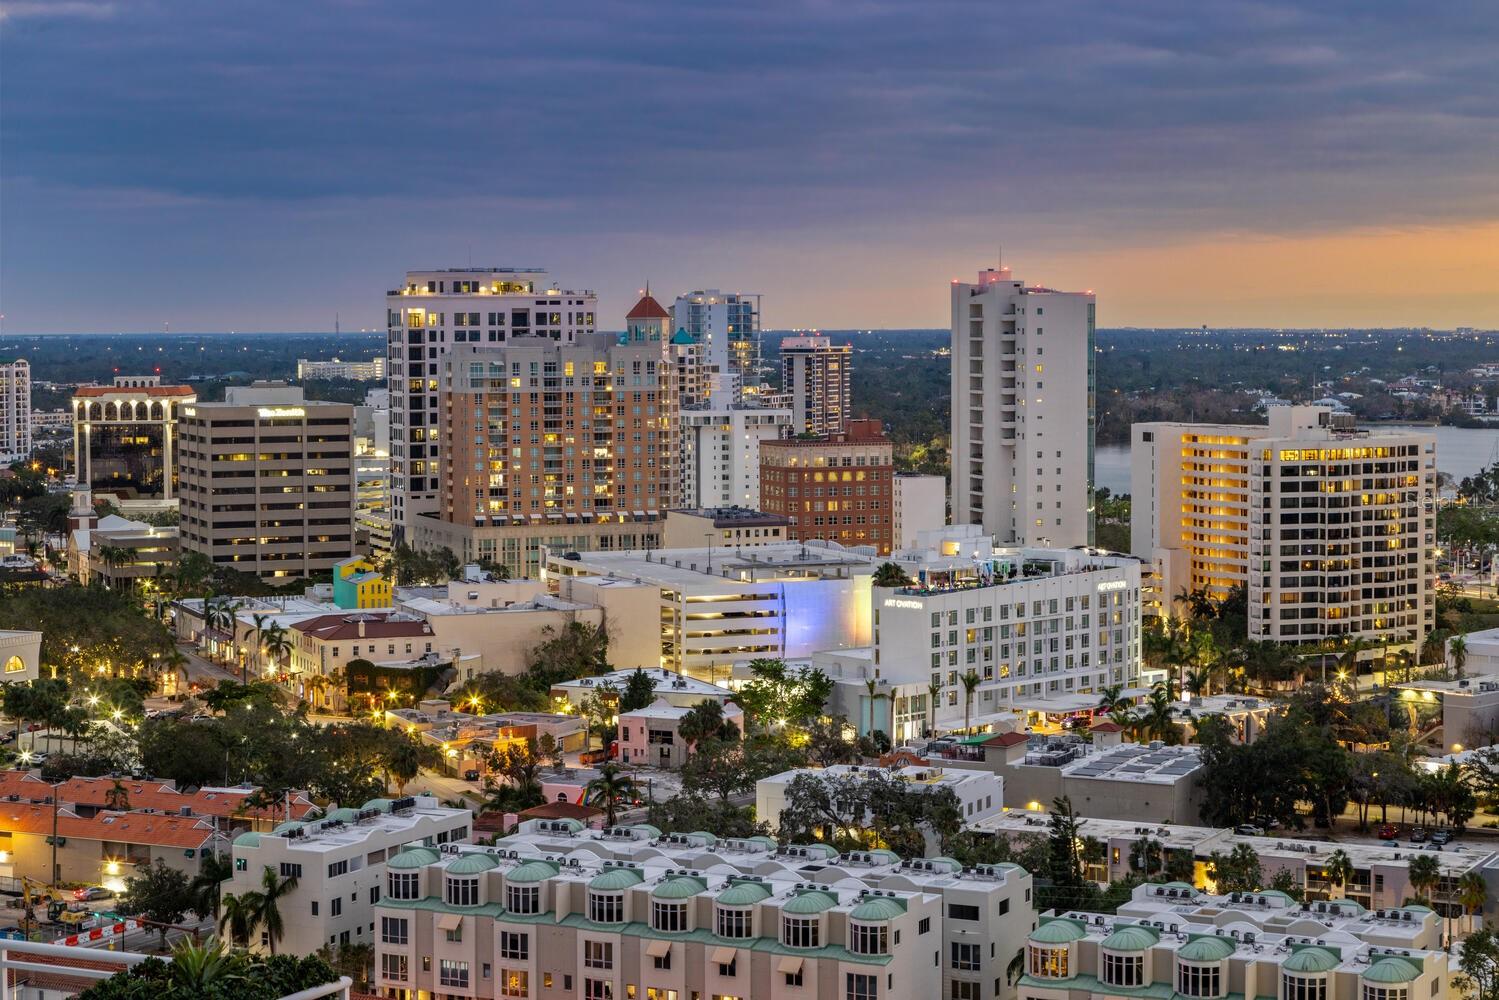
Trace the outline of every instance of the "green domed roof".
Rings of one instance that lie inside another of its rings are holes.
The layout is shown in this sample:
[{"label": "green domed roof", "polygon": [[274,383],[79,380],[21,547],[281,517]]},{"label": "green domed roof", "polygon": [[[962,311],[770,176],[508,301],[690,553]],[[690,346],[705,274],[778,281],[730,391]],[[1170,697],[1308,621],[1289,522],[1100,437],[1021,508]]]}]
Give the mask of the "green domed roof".
[{"label": "green domed roof", "polygon": [[853,920],[866,921],[888,921],[898,917],[906,911],[904,902],[895,898],[882,896],[867,898],[852,909],[850,916]]},{"label": "green domed roof", "polygon": [[1204,935],[1193,939],[1177,951],[1177,957],[1182,960],[1192,962],[1214,962],[1224,960],[1234,952],[1236,945],[1232,940],[1216,936]]},{"label": "green domed roof", "polygon": [[956,873],[962,871],[963,866],[960,862],[951,857],[939,856],[930,859],[930,863],[935,866],[946,867],[949,872]]},{"label": "green domed roof", "polygon": [[688,836],[703,838],[708,846],[715,846],[718,841],[717,836],[707,831],[693,831]]},{"label": "green domed roof", "polygon": [[1288,904],[1294,904],[1296,901],[1286,893],[1279,890],[1267,889],[1256,893],[1260,896],[1278,898],[1284,901]]},{"label": "green domed roof", "polygon": [[258,847],[260,843],[260,834],[253,831],[248,831],[238,835],[233,842],[233,846]]},{"label": "green domed roof", "polygon": [[1166,888],[1184,889],[1195,892],[1195,887],[1188,883],[1181,881],[1173,881],[1165,884]]},{"label": "green domed roof", "polygon": [[1366,982],[1381,983],[1404,983],[1417,979],[1421,971],[1411,962],[1401,957],[1387,956],[1372,964],[1361,976]]},{"label": "green domed roof", "polygon": [[376,798],[368,801],[361,806],[361,811],[366,810],[377,810],[383,813],[388,813],[392,804],[392,800],[385,798]]},{"label": "green domed roof", "polygon": [[878,862],[892,864],[899,863],[901,860],[900,856],[896,853],[887,849],[874,849],[868,852],[873,859]]},{"label": "green domed roof", "polygon": [[505,880],[507,884],[526,884],[542,882],[556,875],[560,867],[555,861],[538,860],[526,861],[506,873]]},{"label": "green domed roof", "polygon": [[341,808],[335,810],[327,817],[329,820],[342,821],[346,823],[356,821],[358,815],[358,811],[351,808]]},{"label": "green domed roof", "polygon": [[764,846],[768,849],[775,849],[778,845],[777,841],[769,836],[757,835],[747,839],[748,843],[758,844]]},{"label": "green domed roof", "polygon": [[751,906],[771,896],[771,890],[763,884],[752,882],[739,882],[720,892],[715,899],[716,903],[727,906]]},{"label": "green domed roof", "polygon": [[1316,946],[1299,948],[1281,964],[1283,971],[1298,973],[1321,973],[1330,971],[1338,965],[1340,958],[1327,949]]},{"label": "green domed roof", "polygon": [[1085,929],[1077,922],[1066,919],[1052,919],[1042,924],[1029,935],[1029,941],[1045,944],[1061,944],[1070,942],[1084,937],[1086,933]]},{"label": "green domed roof", "polygon": [[1435,912],[1432,908],[1423,904],[1415,903],[1409,903],[1399,908],[1414,913],[1426,913]]},{"label": "green domed roof", "polygon": [[653,825],[643,823],[632,826],[631,829],[642,832],[652,839],[661,837],[661,830]]},{"label": "green domed roof", "polygon": [[390,858],[386,863],[388,869],[412,869],[424,867],[437,861],[439,857],[438,853],[429,849],[420,847],[407,850]]},{"label": "green domed roof", "polygon": [[810,915],[820,913],[837,905],[836,897],[830,893],[819,890],[810,890],[794,897],[785,903],[782,908],[783,913],[795,915]]},{"label": "green domed roof", "polygon": [[706,888],[705,883],[699,878],[683,875],[679,875],[662,882],[653,889],[651,895],[656,898],[675,900],[686,899],[696,895]]},{"label": "green domed roof", "polygon": [[450,875],[469,875],[478,874],[495,868],[499,862],[494,856],[482,853],[471,853],[460,856],[446,867],[446,873]]},{"label": "green domed roof", "polygon": [[838,856],[839,852],[832,845],[819,842],[816,842],[804,845],[798,845],[811,854],[819,854],[825,859],[830,859]]},{"label": "green domed roof", "polygon": [[643,881],[644,877],[639,870],[628,868],[614,868],[601,873],[590,880],[589,885],[590,890],[607,891],[620,891],[638,884]]},{"label": "green domed roof", "polygon": [[1101,942],[1101,948],[1116,952],[1144,952],[1159,942],[1159,932],[1152,928],[1136,924],[1118,927]]},{"label": "green domed roof", "polygon": [[299,829],[306,825],[301,821],[289,820],[280,824],[273,829],[272,835],[280,836],[292,830]]}]

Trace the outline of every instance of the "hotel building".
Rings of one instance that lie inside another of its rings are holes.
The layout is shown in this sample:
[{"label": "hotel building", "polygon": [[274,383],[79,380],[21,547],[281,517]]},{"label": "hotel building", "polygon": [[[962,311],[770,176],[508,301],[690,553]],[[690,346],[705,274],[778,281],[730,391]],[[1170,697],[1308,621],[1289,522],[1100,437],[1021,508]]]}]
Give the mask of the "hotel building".
[{"label": "hotel building", "polygon": [[[934,716],[938,729],[961,728],[966,706],[962,677],[972,669],[980,678],[968,718],[970,728],[983,729],[1027,712],[1039,723],[1042,716],[1075,713],[1096,707],[1098,689],[1109,684],[1137,685],[1141,667],[1141,568],[1137,559],[1080,549],[995,548],[984,530],[973,524],[922,534],[918,547],[892,556],[914,582],[902,588],[874,588],[872,679],[889,685],[894,711],[892,738],[898,743],[921,736]],[[931,684],[941,688],[935,710],[928,704]]]},{"label": "hotel building", "polygon": [[[279,878],[296,877],[297,883],[278,902],[285,932],[275,945],[279,954],[310,955],[325,945],[373,944],[377,939],[377,906],[386,887],[387,859],[398,857],[404,847],[437,848],[467,842],[471,834],[472,812],[443,806],[429,795],[393,799],[376,798],[357,808],[339,808],[321,819],[283,822],[268,833],[246,832],[235,837],[230,848],[234,871],[222,890],[236,895],[260,889],[265,868],[270,868]],[[267,936],[262,930],[249,944],[256,951],[270,950]]]},{"label": "hotel building", "polygon": [[383,996],[404,1000],[450,993],[478,998],[686,1000],[691,997],[830,998],[857,1000],[909,997],[1013,998],[1004,970],[1034,924],[1030,875],[1012,864],[965,870],[948,858],[905,861],[882,849],[841,854],[826,844],[779,847],[770,838],[720,839],[709,833],[668,834],[643,825],[585,832],[576,820],[531,820],[490,848],[413,849],[389,860],[385,890],[376,908],[376,987]]},{"label": "hotel building", "polygon": [[1141,997],[1162,996],[1208,1000],[1249,997],[1283,1000],[1424,1000],[1454,996],[1449,956],[1441,947],[1440,920],[1428,907],[1413,905],[1371,912],[1350,901],[1298,904],[1284,893],[1273,891],[1207,896],[1182,885],[1147,883],[1135,887],[1133,899],[1112,915],[1076,911],[1043,917],[1026,941],[1020,1000],[1083,1000],[1104,995]]},{"label": "hotel building", "polygon": [[408,519],[413,539],[422,547],[449,546],[465,561],[492,560],[518,575],[536,575],[543,545],[601,548],[659,545],[663,513],[676,504],[676,415],[675,370],[666,351],[669,315],[649,297],[632,309],[624,335],[592,334],[559,342],[530,335],[496,346],[463,344],[450,348],[442,359],[442,471],[437,512]]},{"label": "hotel building", "polygon": [[159,376],[116,376],[111,386],[80,386],[73,398],[73,469],[80,484],[88,484],[96,494],[109,493],[128,500],[144,499],[171,500],[177,496],[176,429],[181,409],[197,400],[191,387],[162,385]]},{"label": "hotel building", "polygon": [[852,344],[833,345],[827,336],[784,338],[781,343],[782,391],[790,395],[794,432],[820,435],[833,434],[842,431],[851,415]]},{"label": "hotel building", "polygon": [[1155,564],[1165,603],[1181,589],[1205,588],[1216,597],[1236,585],[1247,585],[1250,603],[1249,638],[1303,644],[1354,638],[1400,646],[1418,644],[1435,625],[1434,567],[1436,466],[1434,437],[1428,433],[1364,431],[1324,406],[1271,406],[1267,426],[1135,424],[1132,444],[1133,550]]},{"label": "hotel building", "polygon": [[761,510],[790,518],[790,538],[802,540],[825,539],[847,546],[870,546],[880,553],[890,553],[894,540],[893,505],[893,447],[877,420],[850,420],[844,430],[814,438],[790,438],[760,443]]},{"label": "hotel building", "polygon": [[438,510],[441,472],[440,431],[444,417],[439,398],[441,360],[452,344],[501,344],[532,337],[566,344],[595,329],[596,298],[591,291],[562,291],[545,271],[537,269],[471,268],[408,272],[402,287],[387,292],[388,374],[391,402],[392,493],[394,525],[398,537],[405,539],[416,516]]},{"label": "hotel building", "polygon": [[200,552],[217,565],[264,577],[313,577],[331,573],[334,564],[353,554],[355,489],[353,407],[349,404],[303,400],[301,389],[280,383],[257,383],[249,387],[229,387],[223,403],[198,403],[182,408],[178,468],[181,484],[180,549]]},{"label": "hotel building", "polygon": [[1095,298],[1092,293],[1062,292],[1014,280],[1008,268],[981,271],[975,284],[952,281],[951,442],[953,522],[979,524],[1001,544],[1067,547],[1093,542],[1092,484],[1093,480],[1096,377],[1094,350]]},{"label": "hotel building", "polygon": [[22,358],[0,362],[0,463],[8,463],[27,458],[31,454],[32,440],[31,378],[29,363]]}]

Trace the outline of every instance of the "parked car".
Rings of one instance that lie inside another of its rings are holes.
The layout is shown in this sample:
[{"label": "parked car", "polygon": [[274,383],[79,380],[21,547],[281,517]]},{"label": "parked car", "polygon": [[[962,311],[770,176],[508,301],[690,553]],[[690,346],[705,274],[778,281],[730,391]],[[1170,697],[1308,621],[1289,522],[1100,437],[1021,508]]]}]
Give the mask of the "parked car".
[{"label": "parked car", "polygon": [[1430,843],[1434,845],[1441,846],[1445,845],[1451,842],[1453,838],[1451,831],[1444,829],[1440,829],[1433,832],[1430,836]]},{"label": "parked car", "polygon": [[464,780],[472,782],[475,782],[479,780],[480,774],[479,770],[475,769],[469,769],[464,772]]},{"label": "parked car", "polygon": [[1393,825],[1387,824],[1380,827],[1377,831],[1377,835],[1378,839],[1388,841],[1395,840],[1398,836],[1398,829]]},{"label": "parked car", "polygon": [[1424,843],[1428,838],[1428,833],[1423,827],[1416,827],[1411,830],[1408,839],[1413,843]]},{"label": "parked car", "polygon": [[1235,834],[1246,836],[1261,836],[1265,835],[1265,831],[1262,827],[1250,824],[1243,824],[1238,826],[1234,830]]},{"label": "parked car", "polygon": [[91,886],[75,890],[74,895],[75,900],[92,901],[114,898],[114,892],[102,886]]}]

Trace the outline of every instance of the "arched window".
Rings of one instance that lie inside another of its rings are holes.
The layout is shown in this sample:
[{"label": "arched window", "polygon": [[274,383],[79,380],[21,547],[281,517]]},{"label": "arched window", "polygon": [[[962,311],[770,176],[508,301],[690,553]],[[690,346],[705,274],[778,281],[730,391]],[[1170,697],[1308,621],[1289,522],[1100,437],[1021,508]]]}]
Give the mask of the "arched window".
[{"label": "arched window", "polygon": [[1143,985],[1143,977],[1144,955],[1139,953],[1127,953],[1117,954],[1106,951],[1103,954],[1103,981],[1109,985],[1121,987],[1137,987]]},{"label": "arched window", "polygon": [[4,673],[8,674],[13,673],[23,672],[26,668],[24,663],[18,655],[13,655],[4,662]]},{"label": "arched window", "polygon": [[1064,945],[1057,947],[1047,947],[1032,945],[1028,947],[1028,964],[1029,974],[1035,977],[1064,979],[1069,977],[1069,949]]}]

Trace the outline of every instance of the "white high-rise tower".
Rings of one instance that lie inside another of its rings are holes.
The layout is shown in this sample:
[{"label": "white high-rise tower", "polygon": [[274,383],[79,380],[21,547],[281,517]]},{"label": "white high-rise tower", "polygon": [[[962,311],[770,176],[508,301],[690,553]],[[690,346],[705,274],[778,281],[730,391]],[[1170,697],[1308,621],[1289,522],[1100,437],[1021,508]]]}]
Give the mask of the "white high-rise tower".
[{"label": "white high-rise tower", "polygon": [[1090,543],[1093,535],[1092,493],[1096,387],[1094,341],[1096,301],[1093,293],[1062,292],[1014,280],[1008,268],[982,270],[976,283],[952,282],[951,491],[954,523],[978,523],[1001,544],[1065,547]]}]

